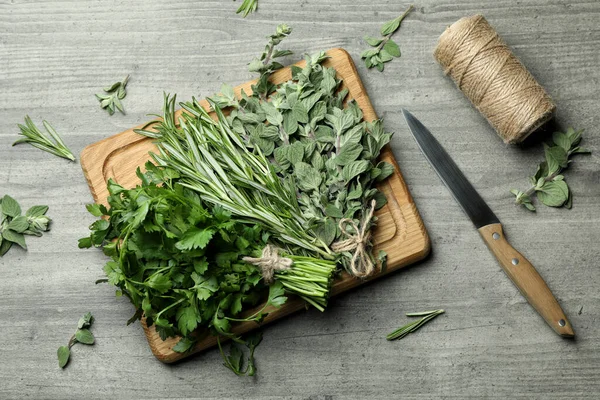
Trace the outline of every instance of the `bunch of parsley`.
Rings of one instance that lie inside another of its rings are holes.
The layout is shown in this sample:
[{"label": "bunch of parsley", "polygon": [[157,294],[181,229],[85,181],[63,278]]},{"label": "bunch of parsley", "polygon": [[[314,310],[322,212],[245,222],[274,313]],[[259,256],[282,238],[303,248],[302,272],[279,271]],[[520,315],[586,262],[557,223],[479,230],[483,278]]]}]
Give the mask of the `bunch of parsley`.
[{"label": "bunch of parsley", "polygon": [[[281,280],[266,286],[259,268],[242,260],[244,256],[258,256],[269,239],[269,233],[256,224],[247,224],[231,218],[231,214],[219,206],[206,207],[196,193],[179,184],[176,173],[147,164],[145,173],[137,172],[142,184],[132,189],[126,189],[111,180],[108,185],[110,208],[100,205],[89,205],[88,209],[94,216],[103,217],[91,225],[91,236],[79,240],[80,248],[99,247],[112,259],[104,267],[108,282],[120,288],[116,294],[128,297],[136,308],[132,321],[144,315],[149,326],[154,325],[162,339],[175,336],[181,337],[174,350],[180,352],[191,350],[196,342],[209,334],[244,342],[230,332],[232,323],[243,321],[260,322],[266,314],[262,311],[269,305],[278,307],[286,301],[285,289],[298,287],[300,278],[295,277],[294,271],[280,271]],[[331,263],[330,268],[322,274],[312,274],[324,279],[323,293],[307,293],[327,298],[335,263]],[[264,302],[264,306],[250,315],[241,313]],[[309,261],[299,260],[300,265]],[[247,372],[256,370],[253,366]]]}]

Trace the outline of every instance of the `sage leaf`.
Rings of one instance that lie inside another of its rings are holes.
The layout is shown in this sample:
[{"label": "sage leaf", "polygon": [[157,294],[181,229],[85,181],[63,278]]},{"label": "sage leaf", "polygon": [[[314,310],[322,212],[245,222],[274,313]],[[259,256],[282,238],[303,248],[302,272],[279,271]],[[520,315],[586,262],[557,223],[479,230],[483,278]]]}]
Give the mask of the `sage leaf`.
[{"label": "sage leaf", "polygon": [[89,345],[93,345],[95,341],[95,339],[92,333],[87,329],[78,329],[76,332],[75,337],[78,342],[84,344]]},{"label": "sage leaf", "polygon": [[67,364],[69,360],[70,356],[70,351],[69,347],[65,346],[60,346],[57,351],[58,363],[58,364],[60,368],[64,368]]},{"label": "sage leaf", "polygon": [[19,216],[15,218],[8,224],[7,229],[11,230],[18,233],[22,233],[28,229],[29,227],[29,223],[27,217],[23,216]]},{"label": "sage leaf", "polygon": [[378,46],[383,40],[384,39],[371,37],[366,36],[364,39],[368,44],[374,47]]},{"label": "sage leaf", "polygon": [[386,51],[388,54],[394,57],[400,57],[401,55],[400,49],[397,43],[390,39],[390,41],[389,39],[385,45],[384,45],[382,50]]},{"label": "sage leaf", "polygon": [[335,159],[336,164],[342,166],[348,165],[357,159],[363,150],[362,144],[355,143],[348,143],[342,146],[339,153]]},{"label": "sage leaf", "polygon": [[390,176],[395,172],[395,169],[393,165],[387,162],[381,162],[377,164],[377,168],[381,169],[381,173],[377,176],[377,182],[382,181],[384,180]]},{"label": "sage leaf", "polygon": [[44,215],[45,215],[48,210],[48,206],[33,206],[27,210],[25,214],[26,217],[38,217]]},{"label": "sage leaf", "polygon": [[288,159],[290,163],[294,165],[299,163],[303,160],[304,156],[304,145],[300,142],[295,142],[288,147],[287,155],[287,159]]},{"label": "sage leaf", "polygon": [[321,184],[322,180],[321,175],[318,171],[313,168],[308,164],[303,162],[299,162],[294,165],[295,177],[296,175],[298,186],[304,190],[318,190]]},{"label": "sage leaf", "polygon": [[315,232],[320,240],[322,240],[326,245],[330,245],[336,237],[337,231],[337,226],[333,219],[327,217],[324,222],[315,229]]},{"label": "sage leaf", "polygon": [[351,181],[354,178],[363,173],[367,171],[371,166],[370,162],[365,160],[357,160],[359,161],[354,161],[350,163],[343,167],[342,174],[343,179],[347,182]]},{"label": "sage leaf", "polygon": [[20,216],[22,211],[20,206],[17,201],[8,195],[4,195],[1,202],[2,206],[2,212],[6,215],[13,218]]},{"label": "sage leaf", "polygon": [[549,172],[553,173],[557,171],[561,168],[567,167],[568,158],[567,153],[562,147],[558,146],[554,146],[552,147],[547,147],[545,150],[545,154]]},{"label": "sage leaf", "polygon": [[326,215],[333,218],[343,218],[343,214],[341,210],[339,208],[332,204],[328,204],[325,209],[325,215]]},{"label": "sage leaf", "polygon": [[5,229],[2,231],[2,235],[3,239],[17,244],[24,249],[27,250],[27,244],[26,246],[24,235],[21,233],[19,233],[9,229]]},{"label": "sage leaf", "polygon": [[562,180],[560,181],[551,181],[544,184],[542,188],[537,191],[537,196],[540,201],[547,206],[554,207],[559,207],[563,205],[568,199],[569,195],[569,190],[567,184]]},{"label": "sage leaf", "polygon": [[12,246],[13,242],[3,239],[2,235],[0,233],[0,257],[4,256]]},{"label": "sage leaf", "polygon": [[89,328],[93,322],[93,317],[91,313],[92,312],[88,312],[85,314],[79,319],[78,324],[78,329],[80,329]]},{"label": "sage leaf", "polygon": [[389,35],[394,32],[399,28],[401,21],[397,18],[392,20],[385,23],[384,24],[381,29],[381,35],[385,36]]},{"label": "sage leaf", "polygon": [[552,138],[553,136],[553,142],[557,145],[564,149],[566,153],[567,152],[571,149],[571,140],[567,134],[559,132],[554,132]]}]

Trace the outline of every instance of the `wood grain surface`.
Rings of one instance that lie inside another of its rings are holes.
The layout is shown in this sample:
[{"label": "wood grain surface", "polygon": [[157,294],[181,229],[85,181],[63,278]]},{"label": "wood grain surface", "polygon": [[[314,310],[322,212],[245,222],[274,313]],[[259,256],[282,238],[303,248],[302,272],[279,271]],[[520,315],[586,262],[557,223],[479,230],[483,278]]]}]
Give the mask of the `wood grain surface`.
[{"label": "wood grain surface", "polygon": [[[600,3],[594,0],[425,0],[417,2],[396,37],[403,56],[386,65],[384,73],[366,70],[358,57],[367,47],[361,37],[376,34],[382,23],[402,13],[409,4],[390,0],[259,0],[259,12],[243,19],[233,13],[241,1],[215,0],[0,0],[0,194],[9,193],[25,206],[48,204],[53,230],[40,238],[28,238],[28,252],[13,248],[0,262],[0,399],[161,398],[345,400],[350,399],[598,399],[600,391],[600,268],[598,257],[600,230],[600,117]],[[258,372],[254,378],[237,378],[222,366],[219,351],[213,350],[169,366],[154,359],[139,324],[124,324],[134,311],[125,298],[117,299],[111,286],[94,284],[107,258],[98,251],[77,249],[77,239],[86,235],[93,218],[83,206],[93,201],[79,165],[24,146],[11,148],[26,113],[37,123],[47,118],[77,155],[88,145],[144,122],[162,109],[162,92],[177,93],[181,100],[212,95],[224,81],[235,85],[251,79],[246,63],[263,50],[265,39],[281,21],[295,28],[286,46],[295,52],[285,63],[298,61],[301,53],[339,47],[349,50],[375,109],[395,135],[390,145],[432,240],[432,255],[422,263],[333,299],[326,313],[310,310],[277,322],[265,329],[264,339],[256,353]],[[524,146],[506,147],[431,56],[441,32],[462,16],[482,13],[558,104],[556,125],[586,128],[583,144],[595,152],[590,156],[579,156],[564,175],[574,193],[573,210],[540,208],[536,214],[513,207],[509,188],[524,189],[542,156],[543,133],[530,138]],[[562,339],[551,331],[508,279],[471,224],[421,154],[402,120],[401,107],[409,109],[434,133],[501,220],[510,241],[535,265],[565,310],[578,335],[574,341]],[[69,367],[59,370],[55,352],[74,332],[79,316],[87,311],[95,313],[96,346],[75,345]],[[132,75],[124,105],[128,114],[109,117],[93,95],[103,87],[128,75]],[[386,342],[385,335],[410,320],[403,313],[445,308],[446,313],[399,342]]]},{"label": "wood grain surface", "polygon": [[[387,254],[386,268],[375,273],[367,279],[357,279],[344,272],[332,283],[331,294],[336,295],[344,292],[376,279],[421,260],[430,253],[430,241],[428,235],[389,146],[385,146],[379,159],[390,163],[394,168],[394,174],[377,186],[388,200],[387,204],[376,211],[377,225],[373,233],[374,255],[384,250]],[[80,162],[95,202],[107,205],[108,190],[107,183],[110,178],[124,187],[131,188],[141,183],[135,172],[138,167],[143,169],[144,164],[151,159],[150,152],[158,152],[152,139],[141,136],[134,132],[143,124],[88,146],[81,153]],[[377,117],[350,55],[344,49],[332,49],[327,52],[328,59],[322,65],[335,69],[338,78],[342,80],[341,89],[348,89],[348,100],[354,99],[363,112],[365,121],[374,121]],[[217,345],[216,337],[210,336],[198,342],[192,351],[179,354],[172,349],[181,338],[176,336],[163,341],[153,325],[148,327],[143,320],[144,330],[153,354],[162,362],[171,363],[190,356],[195,353]],[[299,298],[292,298],[279,308],[268,307],[264,310],[268,314],[261,324],[263,326],[307,307],[306,302]],[[291,67],[286,67],[276,72],[271,78],[274,85],[291,80]],[[232,332],[241,335],[257,328],[257,324],[253,322],[233,323]],[[236,95],[241,98],[242,91],[250,96],[252,85],[256,84],[256,79],[233,88]],[[198,103],[209,112],[211,106],[204,100]],[[254,311],[249,311],[249,316],[262,309],[265,304],[261,304]],[[295,65],[302,67],[307,64],[302,61]],[[176,117],[182,113],[178,110]]]}]

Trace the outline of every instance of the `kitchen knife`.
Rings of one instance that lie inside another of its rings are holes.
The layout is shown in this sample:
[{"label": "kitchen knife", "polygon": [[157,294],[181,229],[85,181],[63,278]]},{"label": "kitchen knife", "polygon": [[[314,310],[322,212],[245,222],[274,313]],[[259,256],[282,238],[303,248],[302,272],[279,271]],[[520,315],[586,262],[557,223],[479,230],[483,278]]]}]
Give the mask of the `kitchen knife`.
[{"label": "kitchen knife", "polygon": [[529,261],[511,246],[504,236],[502,225],[496,216],[470,183],[452,159],[424,125],[410,113],[406,110],[402,110],[407,123],[419,147],[444,183],[472,221],[490,250],[498,260],[502,268],[532,306],[545,320],[556,333],[564,337],[574,337],[574,331],[564,312],[543,279]]}]

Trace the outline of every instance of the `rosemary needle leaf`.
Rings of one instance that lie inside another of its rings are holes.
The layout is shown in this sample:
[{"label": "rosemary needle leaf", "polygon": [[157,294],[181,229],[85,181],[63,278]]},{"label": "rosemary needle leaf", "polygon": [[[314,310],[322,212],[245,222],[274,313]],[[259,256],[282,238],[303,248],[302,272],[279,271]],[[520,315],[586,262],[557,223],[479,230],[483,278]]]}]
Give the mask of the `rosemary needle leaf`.
[{"label": "rosemary needle leaf", "polygon": [[237,14],[241,14],[244,18],[248,16],[251,13],[256,11],[258,6],[258,0],[244,0],[243,2],[236,12]]},{"label": "rosemary needle leaf", "polygon": [[401,339],[407,335],[416,331],[422,326],[439,315],[443,314],[445,312],[442,308],[438,310],[428,311],[423,312],[411,313],[405,314],[410,317],[417,317],[421,316],[422,318],[416,321],[414,321],[399,328],[386,336],[386,339],[390,341],[393,340]]},{"label": "rosemary needle leaf", "polygon": [[75,161],[75,157],[59,135],[48,122],[43,121],[43,124],[49,136],[43,134],[33,123],[30,117],[26,115],[25,120],[25,125],[17,124],[21,132],[20,133],[23,137],[17,140],[13,144],[13,146],[23,143],[28,143],[37,148],[63,158]]}]

